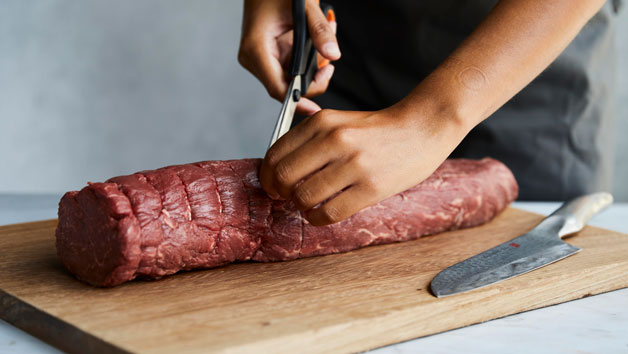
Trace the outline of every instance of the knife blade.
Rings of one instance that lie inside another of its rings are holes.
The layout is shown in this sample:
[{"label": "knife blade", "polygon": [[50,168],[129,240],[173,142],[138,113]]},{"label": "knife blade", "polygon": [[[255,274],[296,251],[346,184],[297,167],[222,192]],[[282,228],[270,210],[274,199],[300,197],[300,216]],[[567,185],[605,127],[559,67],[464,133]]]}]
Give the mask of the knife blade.
[{"label": "knife blade", "polygon": [[465,292],[493,284],[526,273],[568,257],[582,250],[562,241],[562,237],[572,234],[581,230],[593,215],[601,211],[612,204],[613,198],[609,193],[601,192],[582,196],[565,203],[533,229],[529,232],[461,262],[447,268],[436,275],[430,285],[433,294],[438,298]]}]

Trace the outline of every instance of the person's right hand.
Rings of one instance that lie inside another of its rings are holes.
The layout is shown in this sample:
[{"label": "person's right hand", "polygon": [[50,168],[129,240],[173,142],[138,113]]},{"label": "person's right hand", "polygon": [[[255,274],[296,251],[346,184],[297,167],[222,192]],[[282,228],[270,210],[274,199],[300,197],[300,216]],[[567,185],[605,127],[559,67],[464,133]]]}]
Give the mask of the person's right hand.
[{"label": "person's right hand", "polygon": [[[245,0],[244,7],[242,33],[238,58],[239,63],[261,81],[270,95],[279,101],[283,101],[288,86],[290,62],[292,50],[293,34],[292,6],[290,0]],[[341,55],[335,35],[336,22],[328,22],[316,0],[305,0],[306,8],[306,17],[310,36],[317,51],[325,58],[331,61],[339,59]],[[328,64],[318,70],[311,83],[305,97],[312,97],[322,94],[327,88],[334,71],[333,65]],[[317,104],[306,98],[302,98],[299,102],[296,110],[298,114],[310,116],[321,109]]]}]

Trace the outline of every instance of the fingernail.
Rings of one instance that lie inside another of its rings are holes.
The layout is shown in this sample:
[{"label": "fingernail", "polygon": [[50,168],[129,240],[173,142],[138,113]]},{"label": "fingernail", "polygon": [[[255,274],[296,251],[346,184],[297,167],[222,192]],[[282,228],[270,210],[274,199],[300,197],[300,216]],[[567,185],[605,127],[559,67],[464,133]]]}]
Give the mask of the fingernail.
[{"label": "fingernail", "polygon": [[331,58],[335,58],[335,59],[339,58],[341,54],[337,43],[335,42],[329,42],[324,44],[322,48],[324,52],[326,57]]}]

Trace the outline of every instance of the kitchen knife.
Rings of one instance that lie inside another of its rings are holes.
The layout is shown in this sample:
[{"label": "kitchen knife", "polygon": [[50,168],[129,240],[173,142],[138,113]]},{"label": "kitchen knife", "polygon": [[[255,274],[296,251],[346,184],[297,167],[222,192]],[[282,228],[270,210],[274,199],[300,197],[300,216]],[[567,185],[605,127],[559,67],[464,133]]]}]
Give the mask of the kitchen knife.
[{"label": "kitchen knife", "polygon": [[572,234],[581,230],[592,216],[612,204],[613,198],[610,193],[601,192],[582,196],[565,203],[533,229],[527,233],[445,269],[436,275],[431,283],[432,293],[439,298],[465,292],[499,282],[525,273],[552,263],[579,252],[580,248],[568,244],[562,241],[563,237]]}]

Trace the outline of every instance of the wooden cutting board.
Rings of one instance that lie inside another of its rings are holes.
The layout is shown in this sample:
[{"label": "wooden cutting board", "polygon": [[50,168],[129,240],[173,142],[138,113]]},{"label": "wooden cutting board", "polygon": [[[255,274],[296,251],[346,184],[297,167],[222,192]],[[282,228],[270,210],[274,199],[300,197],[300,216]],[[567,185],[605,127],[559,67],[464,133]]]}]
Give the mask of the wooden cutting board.
[{"label": "wooden cutting board", "polygon": [[485,226],[440,234],[405,243],[364,248],[350,253],[279,263],[242,263],[215,269],[182,273],[157,281],[136,281],[111,289],[94,288],[79,282],[66,272],[56,257],[54,246],[55,220],[4,226],[0,227],[0,317],[67,352],[153,352],[157,353],[214,352],[357,352],[575,299],[628,286],[628,235],[589,226],[567,241],[582,248],[582,252],[559,262],[508,281],[464,294],[438,299],[429,294],[429,281],[442,269],[527,231],[541,220],[541,216],[510,208]]}]

